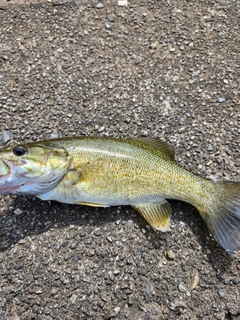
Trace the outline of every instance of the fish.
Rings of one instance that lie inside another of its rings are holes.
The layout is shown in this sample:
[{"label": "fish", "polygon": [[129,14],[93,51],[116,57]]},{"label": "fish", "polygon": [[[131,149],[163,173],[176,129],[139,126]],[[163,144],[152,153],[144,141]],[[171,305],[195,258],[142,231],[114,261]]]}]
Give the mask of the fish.
[{"label": "fish", "polygon": [[183,201],[191,204],[197,209],[205,222],[209,231],[220,246],[231,255],[235,254],[240,248],[240,181],[219,181],[211,180],[196,174],[178,165],[174,158],[174,152],[170,145],[162,140],[155,138],[126,139],[107,137],[68,137],[7,146],[0,149],[0,194],[30,195],[35,196],[43,200],[53,200],[64,203],[102,207],[130,205],[156,230],[163,232],[170,231],[171,206],[167,199],[173,199]]}]

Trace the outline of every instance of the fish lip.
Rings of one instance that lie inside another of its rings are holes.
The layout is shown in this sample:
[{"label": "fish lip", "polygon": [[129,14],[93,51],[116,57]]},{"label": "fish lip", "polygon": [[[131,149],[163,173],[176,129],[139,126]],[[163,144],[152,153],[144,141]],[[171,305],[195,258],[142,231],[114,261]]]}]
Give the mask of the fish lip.
[{"label": "fish lip", "polygon": [[0,173],[0,177],[3,177],[9,175],[11,172],[11,164],[8,160],[2,159],[0,159],[0,165],[2,161],[2,163],[4,167],[4,170],[7,172],[3,174]]}]

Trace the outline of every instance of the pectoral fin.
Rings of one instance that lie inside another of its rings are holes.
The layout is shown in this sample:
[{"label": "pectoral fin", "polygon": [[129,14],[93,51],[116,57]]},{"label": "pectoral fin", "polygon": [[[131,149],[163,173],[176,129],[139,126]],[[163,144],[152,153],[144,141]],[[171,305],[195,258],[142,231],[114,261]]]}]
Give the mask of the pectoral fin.
[{"label": "pectoral fin", "polygon": [[165,200],[164,200],[159,203],[140,204],[132,207],[137,210],[143,217],[154,229],[159,230],[163,232],[169,231],[170,220],[171,212],[171,207],[169,203]]}]

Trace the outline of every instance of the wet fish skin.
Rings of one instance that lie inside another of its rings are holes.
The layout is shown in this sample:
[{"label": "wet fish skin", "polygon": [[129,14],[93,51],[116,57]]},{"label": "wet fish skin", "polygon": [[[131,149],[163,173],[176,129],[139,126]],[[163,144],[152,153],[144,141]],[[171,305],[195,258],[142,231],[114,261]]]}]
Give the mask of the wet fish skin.
[{"label": "wet fish skin", "polygon": [[108,138],[102,137],[71,137],[11,146],[0,149],[0,194],[29,194],[38,196],[41,200],[55,200],[66,203],[90,205],[94,206],[131,205],[157,230],[165,231],[169,230],[171,208],[166,199],[177,199],[190,203],[197,208],[215,239],[228,253],[232,254],[240,249],[240,182],[219,181],[212,181],[195,174],[179,166],[174,160],[174,152],[163,140],[146,138],[137,140]]}]

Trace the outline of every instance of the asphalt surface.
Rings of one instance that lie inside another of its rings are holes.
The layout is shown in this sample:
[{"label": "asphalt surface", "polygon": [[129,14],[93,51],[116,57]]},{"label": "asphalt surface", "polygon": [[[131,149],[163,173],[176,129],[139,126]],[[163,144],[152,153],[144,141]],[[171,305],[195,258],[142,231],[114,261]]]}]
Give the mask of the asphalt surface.
[{"label": "asphalt surface", "polygon": [[[239,181],[240,165],[240,113],[239,109],[240,83],[240,1],[128,1],[127,7],[116,1],[13,1],[0,0],[0,129],[3,135],[1,144],[32,141],[59,136],[91,135],[125,137],[161,137],[175,149],[177,163],[206,177]],[[208,233],[197,211],[186,203],[171,201],[173,211],[171,233],[154,232],[131,207],[94,208],[41,201],[33,197],[2,196],[0,212],[0,319],[122,319],[137,320],[174,319],[240,319],[240,272],[239,256],[229,257],[216,243]]]}]

